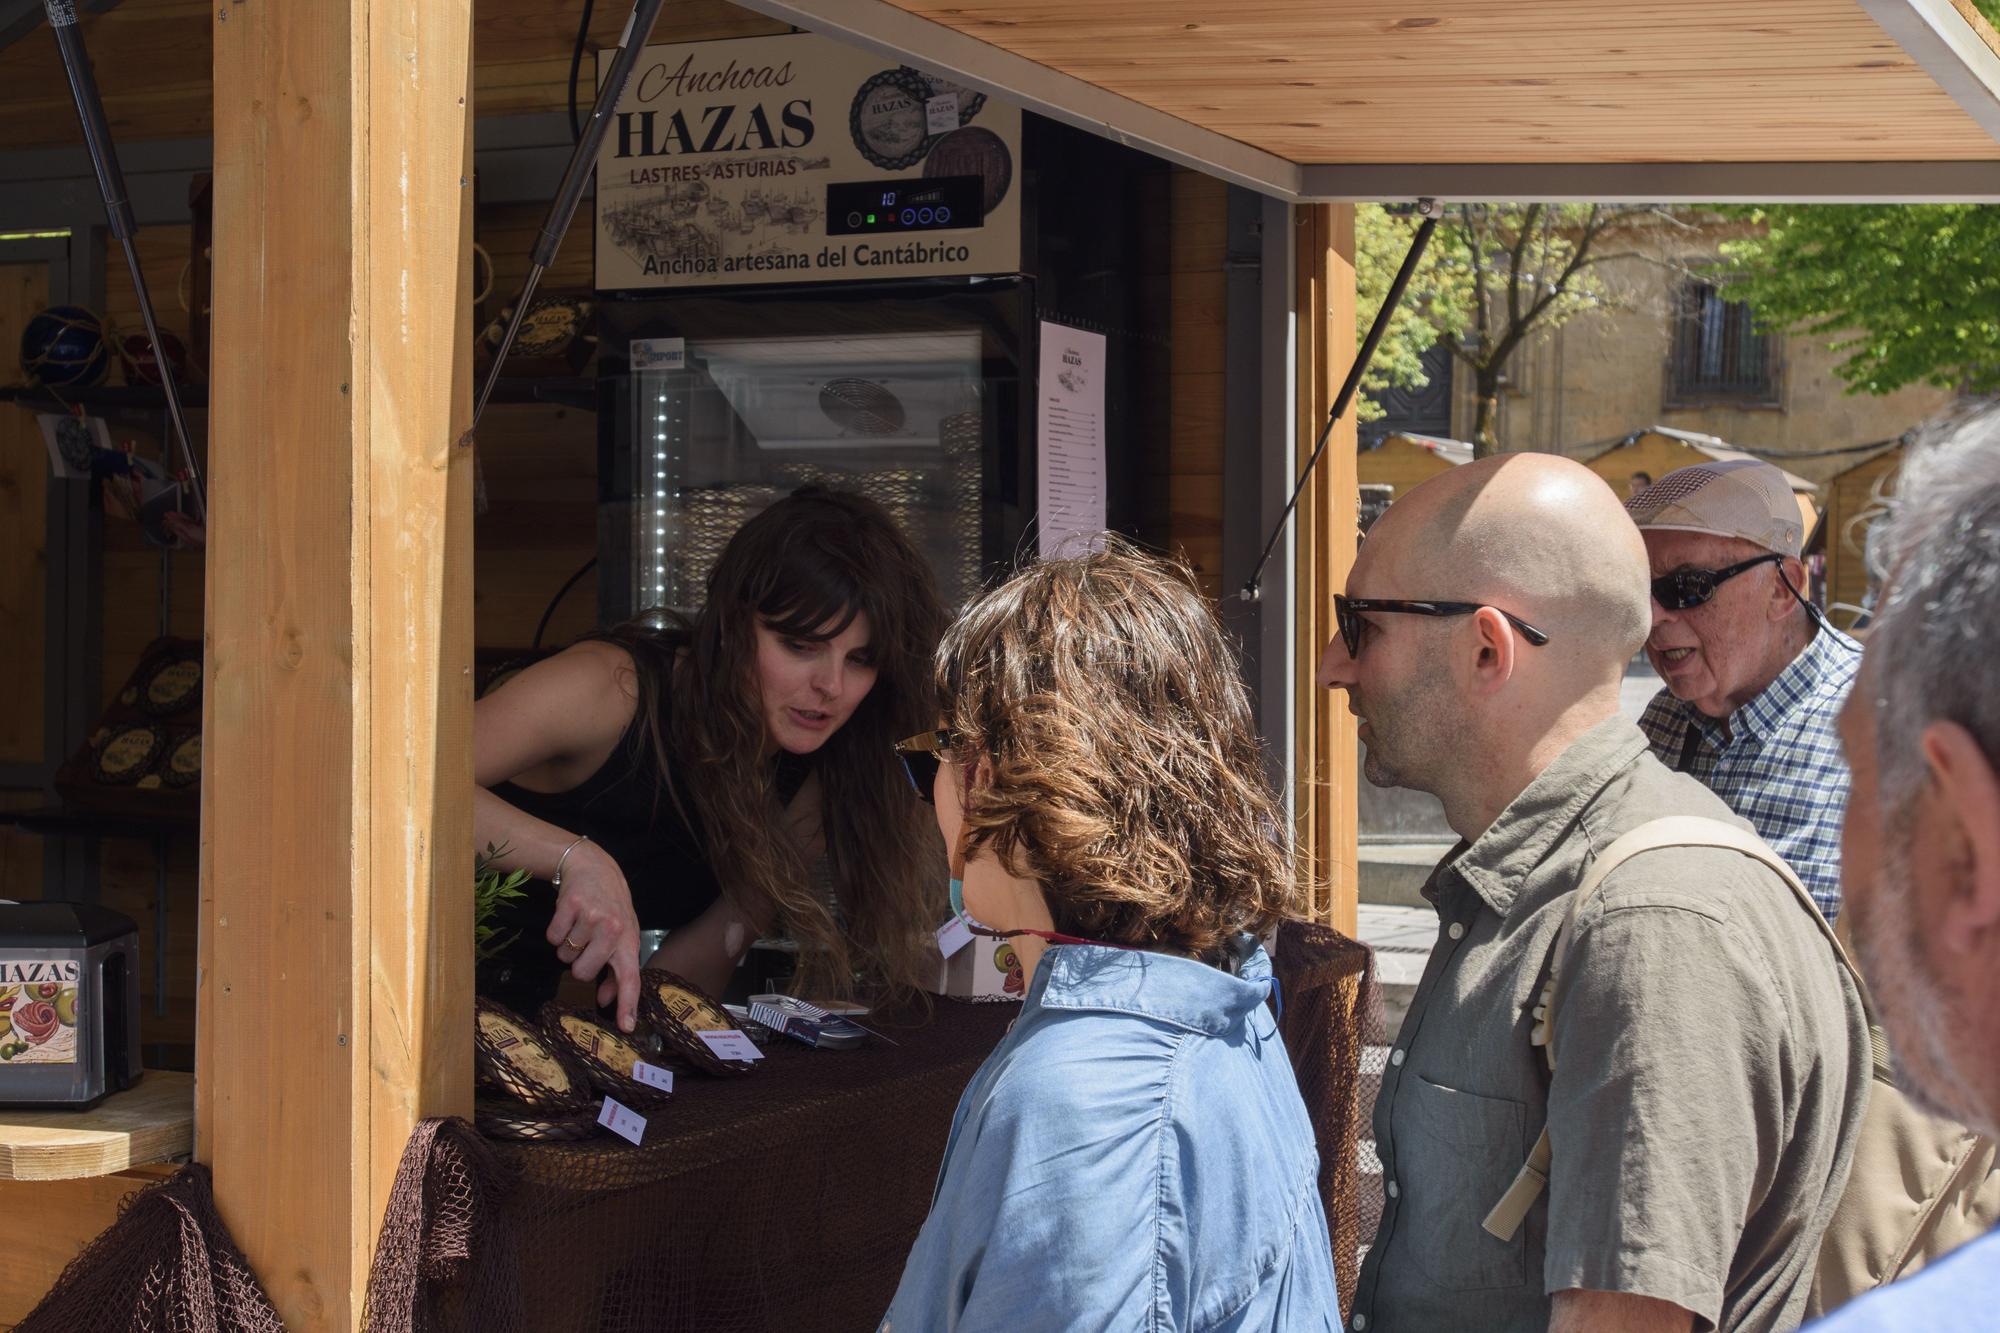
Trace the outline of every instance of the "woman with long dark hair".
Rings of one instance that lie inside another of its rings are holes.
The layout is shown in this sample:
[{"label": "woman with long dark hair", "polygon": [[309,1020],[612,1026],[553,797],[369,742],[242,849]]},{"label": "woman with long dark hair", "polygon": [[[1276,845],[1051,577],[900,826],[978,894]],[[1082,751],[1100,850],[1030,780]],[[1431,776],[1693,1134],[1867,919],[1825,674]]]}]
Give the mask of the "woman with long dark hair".
[{"label": "woman with long dark hair", "polygon": [[[523,1009],[551,996],[563,970],[599,984],[598,997],[628,1030],[636,1018],[640,929],[670,931],[655,962],[720,995],[736,963],[759,934],[781,930],[800,946],[795,989],[819,997],[846,997],[859,979],[901,990],[916,985],[926,965],[939,851],[933,826],[914,806],[892,741],[936,719],[929,660],[943,621],[930,567],[880,506],[856,495],[805,487],[744,524],[718,559],[701,613],[657,630],[635,622],[593,635],[516,675],[478,703],[474,720],[477,845],[502,848],[498,867],[531,872],[530,897],[502,915],[511,937],[480,977],[481,990]],[[815,888],[810,868],[823,854],[831,867],[832,898]]]}]

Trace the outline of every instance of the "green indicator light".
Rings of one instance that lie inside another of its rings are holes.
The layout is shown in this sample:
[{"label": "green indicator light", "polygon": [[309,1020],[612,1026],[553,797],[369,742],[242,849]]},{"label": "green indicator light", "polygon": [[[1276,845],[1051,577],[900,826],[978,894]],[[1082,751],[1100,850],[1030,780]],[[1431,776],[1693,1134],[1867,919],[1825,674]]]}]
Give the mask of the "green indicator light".
[{"label": "green indicator light", "polygon": [[872,213],[866,215],[866,222],[873,225],[877,220],[876,215]]}]

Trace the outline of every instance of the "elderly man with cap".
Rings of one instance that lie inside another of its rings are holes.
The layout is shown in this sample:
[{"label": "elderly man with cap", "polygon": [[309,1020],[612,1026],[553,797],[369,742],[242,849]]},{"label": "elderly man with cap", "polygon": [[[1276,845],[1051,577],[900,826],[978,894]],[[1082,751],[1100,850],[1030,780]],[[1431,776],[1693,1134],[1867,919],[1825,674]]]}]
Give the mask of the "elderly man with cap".
[{"label": "elderly man with cap", "polygon": [[[1434,793],[1460,841],[1423,889],[1438,914],[1438,938],[1385,1069],[1373,1117],[1386,1201],[1347,1325],[1357,1333],[1475,1329],[1511,1333],[1678,1333],[1792,1328],[1802,1316],[1825,1231],[1852,1163],[1871,1065],[1861,998],[1809,908],[1759,856],[1771,855],[1709,789],[1661,764],[1619,706],[1624,669],[1651,628],[1646,548],[1608,485],[1571,460],[1523,452],[1474,461],[1409,491],[1370,530],[1335,609],[1339,632],[1322,657],[1319,684],[1345,691],[1366,745],[1369,781]],[[1691,815],[1754,848],[1755,856],[1666,836],[1657,820]],[[1638,829],[1662,840],[1625,860]],[[1551,968],[1560,951],[1560,1005]]]},{"label": "elderly man with cap", "polygon": [[[1899,482],[1893,518],[1884,526],[1887,586],[1859,680],[1839,724],[1853,770],[1853,793],[1844,825],[1849,928],[1897,1056],[1901,1084],[1922,1106],[2000,1138],[2000,681],[2000,409],[1988,409],[1943,429],[1911,452]],[[2000,1232],[1990,1232],[1913,1276],[1844,1306],[1816,1328],[1832,1333],[1921,1330],[1925,1333],[1967,1333],[2000,1327]]]},{"label": "elderly man with cap", "polygon": [[1859,666],[1860,645],[1831,627],[1801,593],[1806,573],[1798,557],[1804,534],[1799,509],[1783,473],[1768,463],[1747,460],[1705,462],[1669,473],[1625,503],[1644,539],[1653,580],[1652,628],[1645,651],[1666,686],[1641,716],[1640,726],[1661,761],[1704,782],[1790,863],[1830,922],[1840,911],[1839,831],[1850,782],[1834,723]]}]

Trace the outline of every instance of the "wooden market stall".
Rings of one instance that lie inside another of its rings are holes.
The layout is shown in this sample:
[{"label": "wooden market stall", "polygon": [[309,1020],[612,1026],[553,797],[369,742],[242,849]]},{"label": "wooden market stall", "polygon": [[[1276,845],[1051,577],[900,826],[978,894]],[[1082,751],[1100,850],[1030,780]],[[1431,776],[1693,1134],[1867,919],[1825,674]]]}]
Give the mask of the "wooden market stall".
[{"label": "wooden market stall", "polygon": [[[40,799],[51,753],[68,753],[157,628],[206,642],[199,840],[8,833],[9,878],[95,873],[156,943],[166,1009],[146,1021],[194,1046],[194,1154],[212,1167],[220,1211],[290,1328],[355,1328],[390,1180],[418,1119],[466,1112],[471,1098],[470,723],[476,646],[523,647],[563,575],[593,550],[595,432],[580,405],[532,389],[484,422],[477,445],[492,508],[476,525],[470,419],[477,236],[501,293],[519,268],[563,143],[574,13],[522,0],[294,4],[130,0],[88,7],[85,25],[141,209],[140,249],[156,295],[188,285],[189,317],[211,322],[201,413],[213,490],[206,556],[170,556],[95,528],[73,490],[52,491],[38,526],[26,482],[41,477],[40,439],[4,412],[0,604],[95,673],[52,694],[48,653],[7,664],[0,698],[56,701],[3,717],[18,799]],[[1174,395],[1166,459],[1144,478],[1148,519],[1225,591],[1221,496],[1237,465],[1225,366],[1261,335],[1293,358],[1264,368],[1249,473],[1265,519],[1275,518],[1355,349],[1354,200],[1373,198],[2000,198],[2000,90],[1984,58],[2000,41],[1964,0],[1810,0],[1776,16],[1713,0],[1649,9],[1581,0],[1532,6],[1280,3],[1226,15],[1193,0],[1062,8],[1021,0],[981,4],[694,0],[671,6],[655,42],[814,29],[1177,163],[1155,198],[1172,231],[1160,269]],[[1354,922],[1356,762],[1352,719],[1310,681],[1352,555],[1357,478],[1352,422],[1341,423],[1306,495],[1259,630],[1268,733],[1289,761],[1302,846],[1336,924]],[[62,299],[123,311],[79,177],[61,72],[33,32],[0,53],[0,115],[16,127],[0,176],[0,321]],[[46,1276],[147,1174],[0,1185],[65,1223],[36,1254]],[[1263,246],[1284,277],[1232,305],[1237,242]],[[97,600],[51,597],[36,568],[95,568]],[[211,175],[212,240],[197,244],[183,202],[193,175]],[[565,284],[589,286],[588,238],[577,229],[556,260]],[[560,607],[549,632],[557,640],[591,623],[587,598]],[[600,6],[585,45],[614,44],[625,14]]]},{"label": "wooden market stall", "polygon": [[[1714,436],[1656,425],[1636,431],[1601,453],[1583,459],[1584,465],[1604,479],[1622,497],[1630,493],[1636,477],[1643,476],[1656,480],[1677,469],[1706,461],[1739,461],[1755,457]],[[1820,488],[1812,481],[1780,468],[1799,506],[1803,532],[1811,534],[1820,514],[1814,500]]]},{"label": "wooden market stall", "polygon": [[1432,436],[1396,431],[1386,435],[1371,446],[1363,446],[1358,457],[1358,480],[1361,485],[1387,486],[1392,490],[1391,499],[1398,498],[1409,489],[1472,459],[1474,450],[1471,443]]},{"label": "wooden market stall", "polygon": [[1892,493],[1905,450],[1900,441],[1866,457],[1831,477],[1825,484],[1825,509],[1826,603],[1837,625],[1850,625],[1867,600],[1874,584],[1866,561],[1867,532]]}]

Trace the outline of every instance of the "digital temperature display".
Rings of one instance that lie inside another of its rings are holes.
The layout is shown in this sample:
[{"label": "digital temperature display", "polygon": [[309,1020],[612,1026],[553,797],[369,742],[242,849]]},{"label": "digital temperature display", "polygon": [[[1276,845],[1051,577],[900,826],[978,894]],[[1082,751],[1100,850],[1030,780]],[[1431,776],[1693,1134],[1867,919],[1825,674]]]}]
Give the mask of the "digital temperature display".
[{"label": "digital temperature display", "polygon": [[828,235],[876,234],[975,228],[983,225],[984,179],[978,175],[925,178],[914,178],[830,184],[827,188],[826,218]]}]

